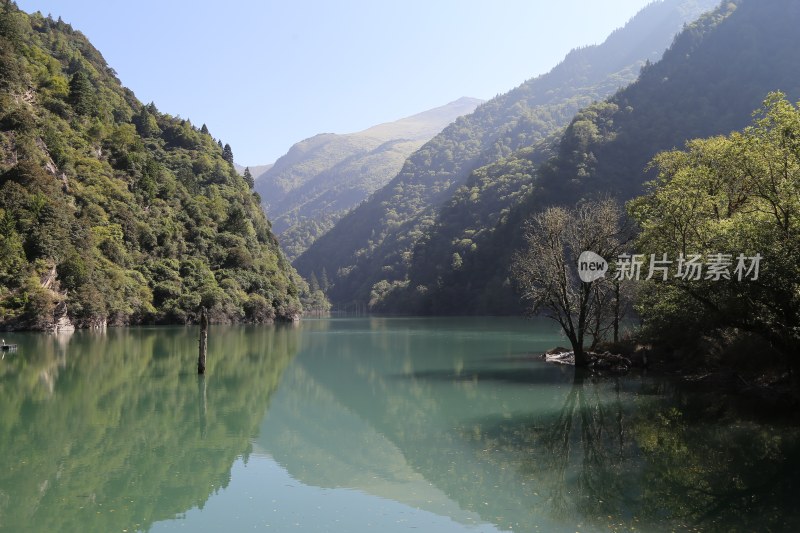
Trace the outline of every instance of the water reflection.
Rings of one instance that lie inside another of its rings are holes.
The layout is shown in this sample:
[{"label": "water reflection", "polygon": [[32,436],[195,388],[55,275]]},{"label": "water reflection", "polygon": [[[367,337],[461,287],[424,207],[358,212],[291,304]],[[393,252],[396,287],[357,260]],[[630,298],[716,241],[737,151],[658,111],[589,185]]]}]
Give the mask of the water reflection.
[{"label": "water reflection", "polygon": [[790,425],[771,425],[749,421],[730,409],[730,400],[713,395],[687,394],[666,382],[629,378],[612,380],[598,379],[578,372],[556,416],[526,416],[503,420],[487,417],[462,436],[473,443],[476,458],[490,462],[499,471],[512,471],[534,490],[516,503],[520,508],[529,502],[528,526],[547,516],[561,524],[598,530],[607,530],[798,531],[800,519],[795,503],[799,472],[800,430]]},{"label": "water reflection", "polygon": [[559,341],[550,324],[488,319],[428,320],[374,319],[306,321],[296,328],[233,328],[212,330],[207,378],[195,376],[196,330],[186,329],[145,329],[58,337],[30,335],[17,340],[22,356],[0,361],[0,528],[8,530],[79,531],[145,530],[158,520],[162,529],[213,530],[272,526],[274,530],[383,531],[404,529],[412,524],[423,530],[604,531],[613,530],[800,531],[800,511],[794,503],[800,480],[800,432],[795,424],[747,417],[719,396],[688,392],[661,378],[639,376],[602,380],[534,360],[525,353],[544,350]]},{"label": "water reflection", "polygon": [[237,457],[246,457],[282,372],[297,350],[297,333],[286,329],[211,329],[207,378],[197,378],[195,371],[197,332],[192,328],[79,332],[69,336],[22,335],[18,354],[0,361],[0,528],[11,531],[96,531],[147,530],[154,521],[171,518],[194,507],[202,507],[209,496],[229,484],[231,466]]},{"label": "water reflection", "polygon": [[641,514],[651,521],[666,515],[677,523],[690,525],[706,530],[747,531],[800,531],[800,510],[797,505],[797,490],[800,483],[800,428],[783,422],[758,420],[710,394],[685,393],[674,391],[667,402],[658,402],[653,396],[641,398],[637,407],[634,438],[643,458],[639,484],[643,487]]},{"label": "water reflection", "polygon": [[515,531],[566,530],[799,530],[798,510],[791,502],[798,486],[798,428],[785,424],[772,425],[744,419],[725,399],[682,392],[666,380],[633,376],[622,379],[600,379],[519,357],[518,339],[506,329],[502,341],[490,331],[465,327],[455,332],[441,325],[427,333],[426,325],[407,320],[389,327],[381,320],[359,330],[352,324],[331,330],[337,341],[326,335],[310,341],[295,362],[265,422],[259,444],[303,483],[324,487],[350,487],[444,514],[463,524],[486,522]]}]

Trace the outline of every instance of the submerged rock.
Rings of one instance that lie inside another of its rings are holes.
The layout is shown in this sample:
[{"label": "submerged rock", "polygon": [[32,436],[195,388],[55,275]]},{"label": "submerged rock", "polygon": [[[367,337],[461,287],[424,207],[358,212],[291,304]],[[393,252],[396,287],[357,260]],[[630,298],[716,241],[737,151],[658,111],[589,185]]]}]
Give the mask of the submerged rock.
[{"label": "submerged rock", "polygon": [[[617,374],[625,374],[634,366],[629,358],[624,356],[606,351],[602,353],[591,352],[587,352],[588,364],[588,368],[601,372]],[[542,354],[542,358],[549,363],[568,365],[575,365],[575,359],[574,351],[561,347],[557,347]]]},{"label": "submerged rock", "polygon": [[559,364],[570,365],[575,365],[574,351],[551,351],[544,354],[544,358],[546,362]]}]

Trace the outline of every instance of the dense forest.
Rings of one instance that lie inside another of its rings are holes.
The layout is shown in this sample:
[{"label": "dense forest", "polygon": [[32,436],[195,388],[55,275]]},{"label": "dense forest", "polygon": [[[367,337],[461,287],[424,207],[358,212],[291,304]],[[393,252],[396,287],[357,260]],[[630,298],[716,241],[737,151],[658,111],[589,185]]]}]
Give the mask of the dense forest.
[{"label": "dense forest", "polygon": [[[658,176],[648,186],[647,194],[630,202],[629,209],[641,230],[636,243],[637,252],[675,258],[702,258],[721,267],[697,279],[678,274],[679,262],[671,270],[671,276],[646,282],[637,292],[638,310],[645,326],[639,335],[665,350],[686,350],[710,357],[725,355],[734,364],[788,370],[800,385],[800,288],[797,273],[797,259],[800,254],[800,204],[800,106],[790,103],[782,93],[770,93],[751,126],[728,135],[690,141],[684,149],[661,152],[651,163]],[[753,351],[760,351],[759,362],[750,361]]]},{"label": "dense forest", "polygon": [[[342,219],[293,263],[298,271],[307,276],[324,268],[332,278],[331,299],[336,303],[372,301],[376,310],[397,309],[380,303],[389,292],[406,287],[415,244],[430,234],[441,205],[462,193],[459,189],[476,169],[511,156],[518,150],[529,148],[558,134],[580,109],[609,96],[634,80],[645,62],[658,60],[681,27],[715,5],[716,1],[670,0],[646,7],[624,27],[613,33],[603,44],[574,50],[553,70],[487,102],[470,115],[459,119],[410,157],[397,177]],[[448,259],[440,266],[460,265],[455,251],[448,250]],[[542,161],[548,152],[529,151],[534,164]],[[470,251],[472,244],[469,229],[465,228],[463,247]],[[424,299],[427,285],[408,287]],[[502,202],[519,197],[510,193],[501,193]],[[493,190],[486,201],[488,211],[495,202]],[[482,218],[481,224],[492,223],[492,215]]]},{"label": "dense forest", "polygon": [[293,319],[302,311],[301,300],[309,288],[284,258],[252,187],[234,171],[232,148],[188,120],[162,113],[152,104],[143,105],[118,80],[101,55],[80,32],[58,19],[20,12],[11,1],[0,5],[0,264],[0,325],[6,328],[52,329],[56,324],[86,327],[114,324],[193,322],[201,306],[209,309],[211,319],[218,322]]},{"label": "dense forest", "polygon": [[[520,311],[518,297],[508,279],[512,253],[521,246],[522,226],[527,217],[549,205],[568,205],[606,191],[625,201],[644,192],[643,183],[655,177],[655,170],[647,170],[648,163],[659,151],[682,147],[687,140],[730,132],[745,127],[770,91],[781,90],[792,100],[800,97],[800,61],[794,51],[800,43],[791,28],[800,18],[797,5],[787,1],[765,3],[742,1],[728,2],[691,24],[678,36],[661,61],[646,65],[637,81],[608,99],[580,110],[562,136],[552,142],[524,149],[501,161],[476,171],[465,185],[439,210],[434,226],[420,239],[409,258],[411,266],[407,277],[383,294],[375,290],[372,298],[378,309],[420,313],[475,313],[506,314]],[[546,160],[537,163],[538,154],[545,154]]]}]

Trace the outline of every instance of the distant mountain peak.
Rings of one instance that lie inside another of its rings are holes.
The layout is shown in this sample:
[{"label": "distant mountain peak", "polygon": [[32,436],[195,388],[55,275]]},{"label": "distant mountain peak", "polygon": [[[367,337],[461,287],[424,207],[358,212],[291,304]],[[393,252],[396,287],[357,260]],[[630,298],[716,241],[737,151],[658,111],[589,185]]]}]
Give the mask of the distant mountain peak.
[{"label": "distant mountain peak", "polygon": [[[455,257],[435,258],[414,252],[418,242],[427,242],[431,227],[442,207],[467,182],[474,171],[491,163],[504,160],[520,149],[533,147],[558,134],[581,108],[608,97],[635,80],[644,65],[658,60],[684,25],[715,5],[718,0],[666,0],[647,5],[622,28],[614,32],[601,44],[576,49],[548,73],[533,78],[477,107],[475,111],[444,130],[411,155],[395,178],[345,217],[293,262],[299,271],[308,275],[325,270],[334,277],[330,297],[337,303],[381,301],[395,287],[404,286],[412,261],[435,261],[432,271],[448,269]],[[492,214],[501,214],[520,192],[506,190],[502,183],[496,186],[497,198],[486,209]],[[472,239],[480,228],[457,238],[457,244],[471,250]],[[439,282],[435,274],[429,283],[408,287],[413,292],[420,288],[419,297]],[[472,221],[476,212],[465,209],[458,224]],[[511,174],[523,178],[527,173],[518,168]]]},{"label": "distant mountain peak", "polygon": [[283,247],[290,258],[296,257],[319,235],[328,229],[342,216],[397,174],[408,156],[460,116],[471,113],[483,101],[475,98],[462,97],[450,103],[390,122],[379,124],[358,132],[342,134],[320,133],[294,144],[275,164],[256,178],[256,189],[261,195],[263,203],[273,220],[273,230],[280,235]]},{"label": "distant mountain peak", "polygon": [[385,140],[404,139],[414,140],[419,139],[430,139],[459,116],[471,113],[479,105],[485,101],[469,97],[462,97],[456,100],[444,105],[393,121],[376,125],[351,135],[360,135],[371,136]]}]

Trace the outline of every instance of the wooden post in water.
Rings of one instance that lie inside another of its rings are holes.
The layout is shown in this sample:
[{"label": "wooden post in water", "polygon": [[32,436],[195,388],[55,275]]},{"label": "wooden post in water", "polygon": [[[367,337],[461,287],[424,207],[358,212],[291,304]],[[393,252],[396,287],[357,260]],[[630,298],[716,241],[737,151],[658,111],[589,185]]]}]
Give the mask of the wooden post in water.
[{"label": "wooden post in water", "polygon": [[203,307],[201,311],[200,326],[199,352],[198,363],[198,375],[205,375],[207,352],[208,326],[208,319],[205,307]]}]

